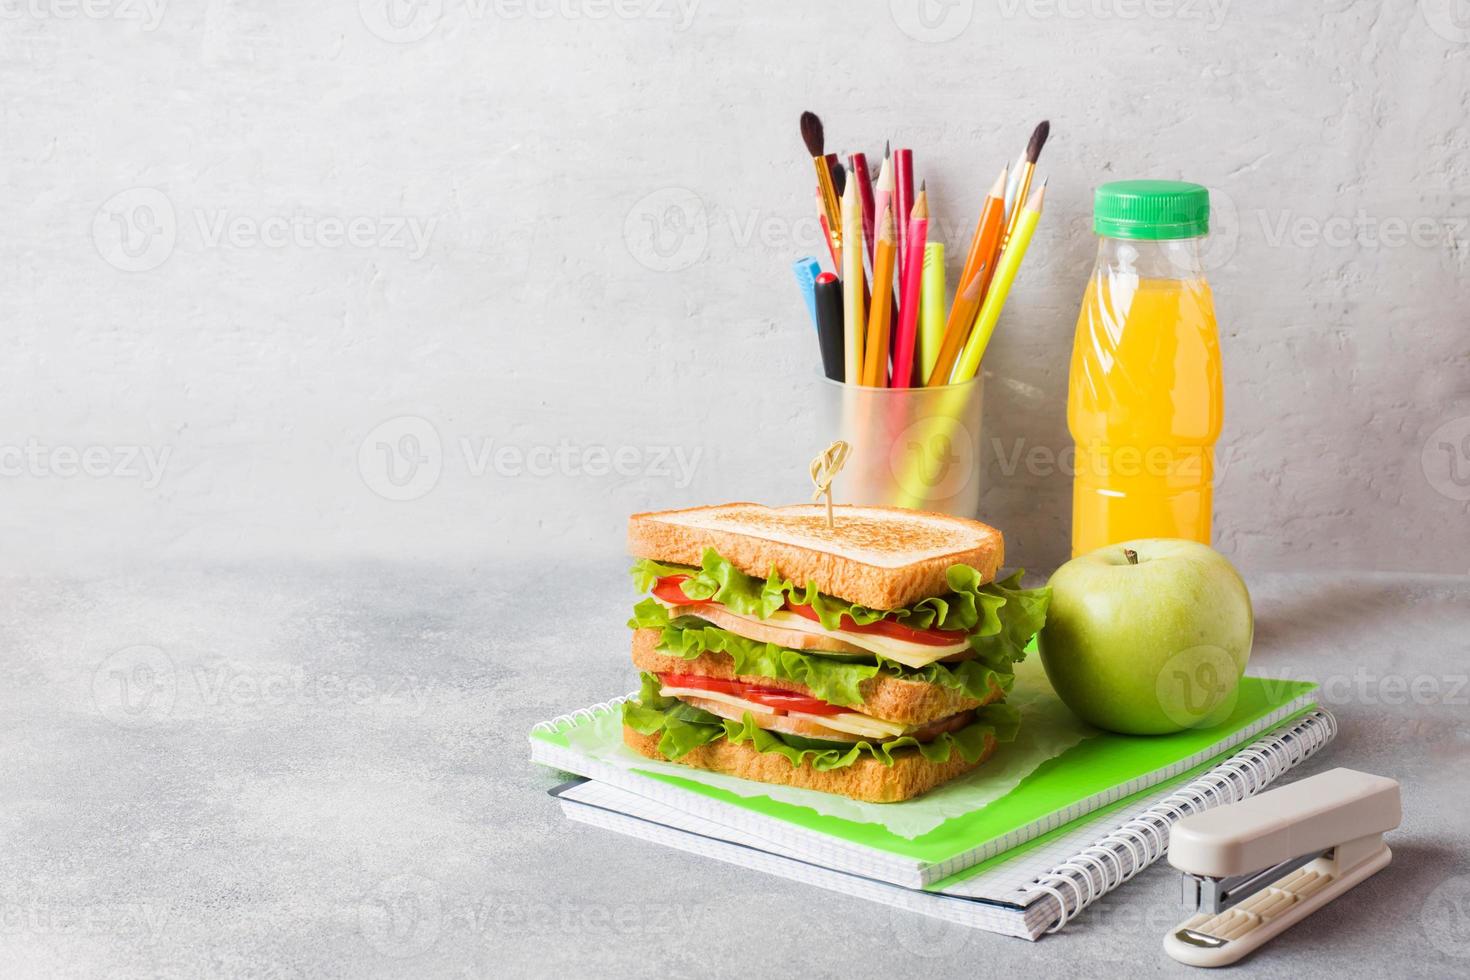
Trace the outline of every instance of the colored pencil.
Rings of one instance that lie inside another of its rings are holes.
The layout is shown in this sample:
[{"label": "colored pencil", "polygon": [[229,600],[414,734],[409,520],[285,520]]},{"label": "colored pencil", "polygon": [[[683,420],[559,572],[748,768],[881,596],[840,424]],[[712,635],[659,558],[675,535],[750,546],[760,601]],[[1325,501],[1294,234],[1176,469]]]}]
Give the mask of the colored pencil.
[{"label": "colored pencil", "polygon": [[893,151],[894,167],[894,211],[898,224],[897,230],[898,250],[897,254],[898,272],[901,282],[903,276],[910,217],[914,203],[913,162],[912,150],[901,148]]},{"label": "colored pencil", "polygon": [[901,273],[902,292],[900,306],[902,311],[896,338],[893,345],[893,369],[891,387],[905,388],[913,386],[913,372],[921,293],[923,267],[929,215],[927,194],[922,185],[913,209],[907,236],[906,254]]},{"label": "colored pencil", "polygon": [[968,381],[976,375],[1000,314],[1040,218],[1043,208],[1046,185],[1044,181],[1021,209],[1017,223],[1009,242],[1002,252],[999,264],[969,339],[955,369],[954,377],[956,382]]},{"label": "colored pencil", "polygon": [[866,335],[864,343],[865,357],[863,384],[880,387],[887,386],[889,335],[891,324],[893,278],[896,244],[892,211],[890,207],[884,211],[879,222],[873,265],[874,271],[874,285]]},{"label": "colored pencil", "polygon": [[864,338],[865,322],[863,254],[859,244],[861,240],[861,216],[856,187],[854,182],[849,182],[841,202],[842,238],[854,244],[842,251],[842,276],[844,300],[844,314],[845,376],[849,383],[860,383],[864,362]]},{"label": "colored pencil", "polygon": [[874,193],[874,216],[880,215],[886,210],[893,206],[893,200],[894,180],[892,158],[886,146],[885,151],[875,184]]},{"label": "colored pencil", "polygon": [[857,183],[862,213],[863,236],[869,263],[874,260],[875,226],[876,215],[874,194],[866,156],[862,153],[853,153],[850,160],[850,168],[852,177]]},{"label": "colored pencil", "polygon": [[995,254],[999,249],[1001,235],[1006,219],[1004,199],[1004,190],[1007,178],[1007,172],[1004,167],[984,201],[959,282],[967,284],[983,264],[993,269],[995,265]]},{"label": "colored pencil", "polygon": [[934,365],[928,375],[926,386],[933,387],[949,384],[954,364],[964,346],[981,304],[985,265],[968,282],[961,284],[947,320],[943,339]]}]

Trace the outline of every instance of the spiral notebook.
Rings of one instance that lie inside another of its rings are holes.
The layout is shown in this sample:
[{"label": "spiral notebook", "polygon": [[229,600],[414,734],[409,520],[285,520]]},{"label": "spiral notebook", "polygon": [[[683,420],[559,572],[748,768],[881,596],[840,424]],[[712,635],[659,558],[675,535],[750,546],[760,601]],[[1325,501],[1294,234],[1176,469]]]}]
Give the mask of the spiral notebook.
[{"label": "spiral notebook", "polygon": [[832,866],[833,851],[818,840],[773,840],[679,808],[689,800],[655,790],[651,796],[602,781],[581,779],[553,789],[569,819],[966,926],[1031,939],[1062,927],[1071,917],[1157,860],[1166,851],[1170,827],[1180,817],[1251,796],[1331,742],[1337,724],[1327,711],[1310,706],[1247,747],[1122,798],[925,887],[904,886],[877,876],[888,872],[880,860],[866,867],[843,854],[844,869]]},{"label": "spiral notebook", "polygon": [[[825,867],[914,889],[931,886],[1104,808],[1222,760],[1230,751],[1315,707],[1315,684],[1247,677],[1240,682],[1231,713],[1217,725],[1164,736],[1124,736],[1090,729],[1074,743],[1058,743],[1058,750],[1003,794],[981,806],[961,808],[914,831],[903,827],[916,809],[930,805],[928,797],[900,804],[858,804],[817,793],[721,777],[644,759],[623,747],[618,699],[538,724],[530,735],[532,761],[598,781],[766,842],[779,853],[794,853]],[[1031,675],[1042,689],[1032,711],[1022,710],[1022,729],[1033,734],[1048,724],[1043,698],[1056,706],[1050,725],[1078,724],[1062,707],[1038,667]],[[982,785],[997,778],[989,764],[960,779]]]}]

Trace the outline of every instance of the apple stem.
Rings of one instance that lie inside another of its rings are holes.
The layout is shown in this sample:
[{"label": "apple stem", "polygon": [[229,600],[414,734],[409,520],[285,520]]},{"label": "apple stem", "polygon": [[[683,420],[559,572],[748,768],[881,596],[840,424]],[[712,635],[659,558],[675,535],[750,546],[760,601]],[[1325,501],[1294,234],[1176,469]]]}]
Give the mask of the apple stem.
[{"label": "apple stem", "polygon": [[1137,552],[1131,549],[1124,549],[1125,556],[1127,559],[1130,565],[1138,565],[1138,557]]}]

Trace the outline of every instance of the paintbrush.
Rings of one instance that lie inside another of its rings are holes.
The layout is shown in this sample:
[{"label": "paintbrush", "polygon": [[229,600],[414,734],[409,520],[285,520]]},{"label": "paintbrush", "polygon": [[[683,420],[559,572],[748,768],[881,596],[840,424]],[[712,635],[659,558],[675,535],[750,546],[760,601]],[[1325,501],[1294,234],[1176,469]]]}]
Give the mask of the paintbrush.
[{"label": "paintbrush", "polygon": [[1035,129],[1028,143],[1024,159],[1019,169],[1014,204],[1008,218],[1004,233],[1001,238],[1000,250],[1003,251],[1013,235],[1021,216],[1024,204],[1029,202],[1030,188],[1040,153],[1049,136],[1050,125],[1048,120],[1043,120]]},{"label": "paintbrush", "polygon": [[819,192],[822,200],[822,208],[828,224],[831,251],[840,269],[842,252],[842,218],[839,200],[832,174],[824,153],[824,131],[820,118],[814,113],[805,110],[800,117],[800,131],[805,146],[812,159],[817,178]]}]

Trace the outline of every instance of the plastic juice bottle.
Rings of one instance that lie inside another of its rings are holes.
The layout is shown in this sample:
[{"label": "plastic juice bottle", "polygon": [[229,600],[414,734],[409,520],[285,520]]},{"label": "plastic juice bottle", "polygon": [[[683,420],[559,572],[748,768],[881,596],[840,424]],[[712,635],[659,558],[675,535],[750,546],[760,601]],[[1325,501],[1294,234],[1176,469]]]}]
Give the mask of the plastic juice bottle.
[{"label": "plastic juice bottle", "polygon": [[1213,448],[1222,428],[1223,400],[1219,344],[1211,292],[1200,261],[1200,244],[1208,229],[1208,189],[1196,184],[1166,181],[1124,181],[1101,185],[1095,192],[1094,231],[1102,237],[1077,323],[1070,370],[1068,421],[1077,452],[1073,502],[1072,551],[1074,556],[1111,543],[1146,537],[1181,537],[1211,543]]}]

